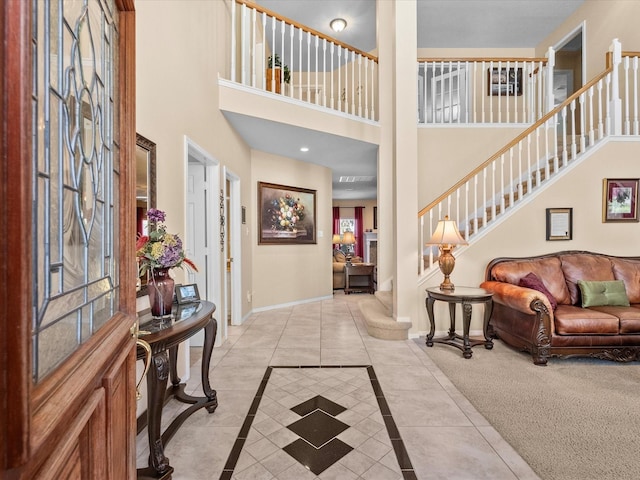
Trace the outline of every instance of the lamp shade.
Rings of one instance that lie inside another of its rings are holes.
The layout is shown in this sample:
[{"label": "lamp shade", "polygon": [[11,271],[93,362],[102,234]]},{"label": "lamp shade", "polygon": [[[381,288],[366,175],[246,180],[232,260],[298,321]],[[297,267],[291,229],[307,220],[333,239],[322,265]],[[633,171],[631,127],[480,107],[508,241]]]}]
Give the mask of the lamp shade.
[{"label": "lamp shade", "polygon": [[350,245],[355,244],[355,237],[352,231],[345,231],[343,235],[342,244],[346,245]]},{"label": "lamp shade", "polygon": [[333,234],[332,240],[332,244],[339,244],[341,243],[341,239],[339,234]]},{"label": "lamp shade", "polygon": [[467,243],[459,233],[456,222],[452,220],[449,220],[449,216],[445,216],[445,219],[439,221],[435,230],[427,244],[434,245],[467,245]]}]

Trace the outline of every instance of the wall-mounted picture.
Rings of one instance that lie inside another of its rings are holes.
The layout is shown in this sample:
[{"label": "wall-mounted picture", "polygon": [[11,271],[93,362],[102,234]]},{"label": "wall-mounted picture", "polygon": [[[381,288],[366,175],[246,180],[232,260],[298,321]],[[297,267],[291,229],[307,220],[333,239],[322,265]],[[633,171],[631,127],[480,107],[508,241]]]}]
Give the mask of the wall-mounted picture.
[{"label": "wall-mounted picture", "polygon": [[316,244],[316,190],[274,184],[262,182],[258,182],[259,244]]},{"label": "wall-mounted picture", "polygon": [[488,71],[488,96],[517,96],[522,95],[522,68],[490,68]]},{"label": "wall-mounted picture", "polygon": [[638,222],[638,193],[639,179],[604,179],[603,188],[603,222]]},{"label": "wall-mounted picture", "polygon": [[550,241],[559,240],[572,240],[572,208],[546,208],[546,240]]}]

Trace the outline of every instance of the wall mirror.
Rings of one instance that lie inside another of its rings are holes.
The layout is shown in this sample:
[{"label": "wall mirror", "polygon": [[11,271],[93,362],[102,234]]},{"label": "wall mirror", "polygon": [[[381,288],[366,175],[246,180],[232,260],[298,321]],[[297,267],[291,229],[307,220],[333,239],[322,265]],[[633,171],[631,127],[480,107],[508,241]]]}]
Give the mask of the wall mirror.
[{"label": "wall mirror", "polygon": [[[156,144],[143,136],[137,133],[136,138],[136,153],[135,157],[136,165],[136,232],[137,236],[148,234],[146,213],[148,209],[156,207]],[[146,275],[140,278],[141,287],[136,296],[142,296],[147,294],[147,279]]]}]

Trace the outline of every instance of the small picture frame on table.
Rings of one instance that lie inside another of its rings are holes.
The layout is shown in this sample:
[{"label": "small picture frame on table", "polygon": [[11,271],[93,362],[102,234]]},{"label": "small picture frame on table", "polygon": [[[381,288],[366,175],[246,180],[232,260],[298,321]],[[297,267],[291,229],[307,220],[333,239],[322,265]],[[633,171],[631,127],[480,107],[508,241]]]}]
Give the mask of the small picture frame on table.
[{"label": "small picture frame on table", "polygon": [[546,208],[546,241],[565,240],[572,240],[572,208]]},{"label": "small picture frame on table", "polygon": [[603,223],[612,222],[638,222],[638,191],[639,179],[609,179],[605,178],[603,182]]},{"label": "small picture frame on table", "polygon": [[176,285],[175,290],[177,303],[180,305],[192,303],[200,301],[200,298],[198,289],[197,284],[189,284],[185,285]]}]

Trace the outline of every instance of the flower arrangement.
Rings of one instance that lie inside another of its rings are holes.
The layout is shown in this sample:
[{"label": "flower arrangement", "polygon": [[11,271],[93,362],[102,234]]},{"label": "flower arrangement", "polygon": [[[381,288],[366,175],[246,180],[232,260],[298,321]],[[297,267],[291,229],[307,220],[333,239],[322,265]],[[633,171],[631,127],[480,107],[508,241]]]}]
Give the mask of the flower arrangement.
[{"label": "flower arrangement", "polygon": [[166,215],[164,211],[153,208],[147,211],[147,217],[149,224],[149,235],[142,235],[137,239],[136,248],[136,255],[139,267],[139,277],[150,271],[152,272],[157,269],[180,267],[186,266],[198,272],[198,270],[195,264],[185,256],[181,238],[176,234],[167,233],[164,223]]},{"label": "flower arrangement", "polygon": [[293,198],[290,194],[286,194],[285,196],[273,201],[269,212],[271,217],[271,226],[272,230],[289,231],[296,231],[299,223],[305,218],[304,206],[300,202],[299,198]]}]

